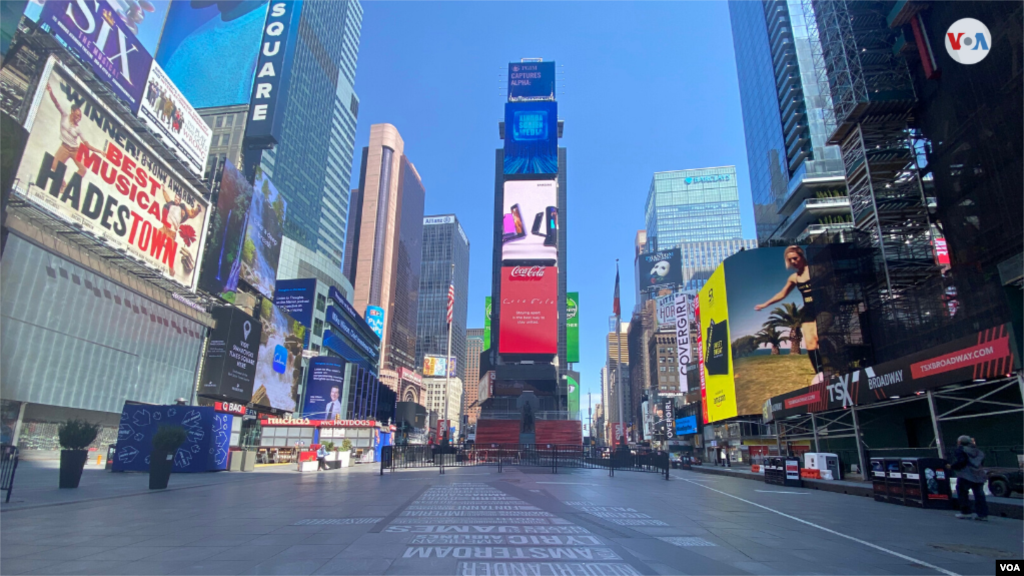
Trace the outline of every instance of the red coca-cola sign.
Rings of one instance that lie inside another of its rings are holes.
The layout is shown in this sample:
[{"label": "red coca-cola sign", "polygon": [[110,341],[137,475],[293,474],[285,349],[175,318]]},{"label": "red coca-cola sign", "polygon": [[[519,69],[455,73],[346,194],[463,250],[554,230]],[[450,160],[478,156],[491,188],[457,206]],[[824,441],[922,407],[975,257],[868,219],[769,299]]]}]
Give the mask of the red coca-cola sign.
[{"label": "red coca-cola sign", "polygon": [[503,354],[557,354],[558,326],[557,318],[558,284],[557,268],[550,266],[510,266],[502,268],[500,311],[499,352]]},{"label": "red coca-cola sign", "polygon": [[545,278],[546,266],[516,266],[511,268],[510,279],[515,280],[528,280],[541,279]]}]

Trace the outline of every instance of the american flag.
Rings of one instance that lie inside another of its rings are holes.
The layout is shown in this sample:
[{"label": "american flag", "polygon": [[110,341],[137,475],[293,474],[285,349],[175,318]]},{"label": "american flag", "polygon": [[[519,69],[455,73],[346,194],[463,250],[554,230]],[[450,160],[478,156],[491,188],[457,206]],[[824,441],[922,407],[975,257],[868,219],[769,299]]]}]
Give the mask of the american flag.
[{"label": "american flag", "polygon": [[447,320],[448,324],[452,324],[454,303],[455,294],[454,285],[450,283],[449,287],[447,303]]}]

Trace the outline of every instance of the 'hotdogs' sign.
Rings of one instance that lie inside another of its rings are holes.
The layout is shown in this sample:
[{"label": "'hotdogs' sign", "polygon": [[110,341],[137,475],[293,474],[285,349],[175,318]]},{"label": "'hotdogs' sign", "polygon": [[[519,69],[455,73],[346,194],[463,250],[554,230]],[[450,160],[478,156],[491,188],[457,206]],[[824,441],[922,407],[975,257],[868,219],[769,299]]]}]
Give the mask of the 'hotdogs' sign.
[{"label": "'hotdogs' sign", "polygon": [[208,204],[197,190],[187,184],[66,69],[51,57],[41,78],[26,125],[30,132],[14,186],[15,191],[43,209],[101,239],[108,245],[152,267],[168,278],[193,290],[210,210]]}]

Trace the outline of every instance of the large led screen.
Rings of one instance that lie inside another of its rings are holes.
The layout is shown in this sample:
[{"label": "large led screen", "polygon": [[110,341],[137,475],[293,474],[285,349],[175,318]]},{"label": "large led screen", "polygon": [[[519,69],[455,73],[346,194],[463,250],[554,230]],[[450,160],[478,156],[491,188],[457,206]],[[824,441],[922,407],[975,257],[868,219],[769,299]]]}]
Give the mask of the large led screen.
[{"label": "large led screen", "polygon": [[215,213],[211,217],[207,244],[199,281],[199,288],[209,293],[220,297],[229,302],[234,302],[241,266],[240,256],[245,235],[245,226],[253,195],[253,188],[244,175],[229,161],[225,161],[219,194]]},{"label": "large led screen", "polygon": [[666,289],[674,289],[682,284],[681,256],[678,248],[673,248],[651,253],[641,254],[638,258],[639,285],[642,292],[655,291]]},{"label": "large led screen", "polygon": [[548,264],[556,264],[558,253],[558,233],[557,180],[519,180],[504,182],[503,206],[502,261],[506,264],[525,261],[541,261]]},{"label": "large led screen", "polygon": [[262,407],[284,412],[295,412],[297,397],[302,375],[301,361],[306,329],[301,323],[295,320],[268,299],[263,299],[260,308],[260,318],[262,329],[258,356],[256,377],[252,402]]},{"label": "large led screen", "polygon": [[244,312],[234,307],[225,306],[214,309],[211,314],[216,322],[216,326],[211,335],[207,347],[202,379],[200,383],[198,394],[204,396],[237,403],[247,403],[251,399],[256,370],[256,364],[261,338],[261,323]]},{"label": "large led screen", "polygon": [[557,103],[553,102],[543,101],[541,102],[509,102],[505,107],[504,175],[558,175]]},{"label": "large led screen", "polygon": [[281,246],[281,241],[287,206],[283,197],[263,171],[257,168],[253,189],[252,203],[248,215],[245,239],[242,247],[240,277],[246,282],[266,297],[273,299]]},{"label": "large led screen", "polygon": [[80,0],[71,2],[51,0],[43,4],[38,23],[43,30],[53,35],[80,59],[90,65],[97,78],[105,82],[117,96],[127,104],[133,113],[138,112],[153,60],[151,54],[142,44],[133,31],[130,21],[113,15],[122,13],[122,0],[106,2]]},{"label": "large led screen", "polygon": [[553,266],[504,266],[502,270],[499,339],[499,354],[556,354],[558,338],[557,304],[558,294],[558,269]]},{"label": "large led screen", "polygon": [[195,108],[248,104],[263,33],[263,28],[267,12],[267,0],[247,0],[231,2],[176,1],[171,3],[155,59]]},{"label": "large led screen", "polygon": [[308,375],[307,379],[303,409],[303,416],[307,418],[333,420],[337,416],[343,418],[345,415],[342,410],[341,396],[344,390],[344,377],[346,361],[341,358],[322,356],[310,359],[307,371]]},{"label": "large led screen", "polygon": [[18,171],[13,190],[56,218],[72,223],[110,247],[142,262],[163,276],[189,289],[194,288],[210,209],[202,194],[183,179],[95,97],[61,64],[52,58],[47,63],[30,111],[27,126],[30,132]]},{"label": "large led screen", "polygon": [[446,365],[448,368],[447,372],[450,377],[457,377],[457,358],[453,356],[450,359],[450,366],[444,356],[428,355],[424,357],[422,374],[423,372],[423,376],[432,377],[445,377],[446,369]]},{"label": "large led screen", "polygon": [[739,415],[761,414],[764,403],[770,398],[807,386],[822,379],[817,333],[817,311],[814,305],[808,253],[811,247],[791,246],[743,251],[728,258],[716,270],[700,293],[700,325],[709,423]]},{"label": "large led screen", "polygon": [[555,61],[546,62],[520,62],[510,63],[508,67],[508,101],[513,101],[555,99],[556,74]]}]

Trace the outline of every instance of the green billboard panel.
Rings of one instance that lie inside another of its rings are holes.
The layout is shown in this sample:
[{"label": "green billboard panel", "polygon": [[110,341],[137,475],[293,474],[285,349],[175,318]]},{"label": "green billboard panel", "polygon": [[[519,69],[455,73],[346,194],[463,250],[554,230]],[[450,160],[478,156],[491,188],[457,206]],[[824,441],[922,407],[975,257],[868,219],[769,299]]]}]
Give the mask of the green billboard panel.
[{"label": "green billboard panel", "polygon": [[579,292],[568,292],[566,304],[566,350],[568,363],[575,363],[580,361],[579,344]]},{"label": "green billboard panel", "polygon": [[491,297],[486,297],[485,302],[484,336],[483,349],[485,351],[491,347],[491,321],[492,299]]},{"label": "green billboard panel", "polygon": [[580,396],[579,373],[572,371],[566,371],[567,378],[568,410],[568,419],[573,420],[582,420],[582,416],[580,413]]}]

